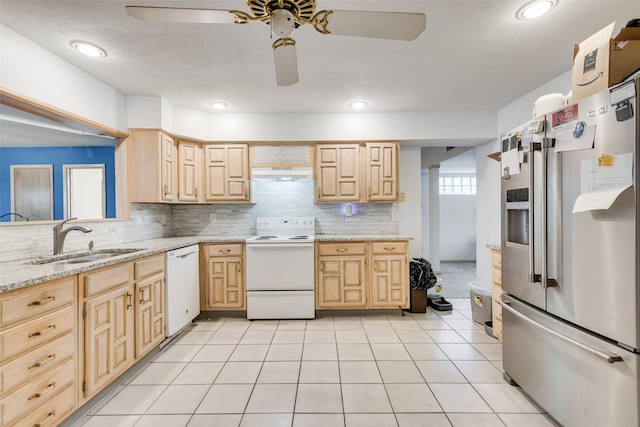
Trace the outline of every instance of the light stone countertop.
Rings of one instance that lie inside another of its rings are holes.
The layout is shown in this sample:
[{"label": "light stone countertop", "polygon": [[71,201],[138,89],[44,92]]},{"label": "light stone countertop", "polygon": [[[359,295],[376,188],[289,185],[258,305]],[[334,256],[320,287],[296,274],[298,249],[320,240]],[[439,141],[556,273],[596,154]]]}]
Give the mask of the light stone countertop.
[{"label": "light stone countertop", "polygon": [[409,240],[413,240],[413,237],[404,235],[341,235],[319,234],[315,234],[315,241],[394,241]]},{"label": "light stone countertop", "polygon": [[[111,249],[141,249],[139,250],[112,257],[84,263],[68,264],[57,262],[53,262],[41,264],[33,263],[44,258],[34,258],[0,263],[0,294],[32,285],[81,273],[151,255],[164,252],[198,243],[244,243],[247,238],[253,236],[188,236],[184,237],[177,237],[161,238],[131,242],[105,247],[96,247],[95,251],[103,251]],[[400,240],[413,240],[411,236],[389,235],[315,235],[315,241],[367,241]],[[76,252],[68,252],[60,256],[56,256],[56,260],[60,261],[89,251],[78,251]]]},{"label": "light stone countertop", "polygon": [[486,244],[486,247],[491,250],[494,250],[501,251],[501,245],[499,244]]}]

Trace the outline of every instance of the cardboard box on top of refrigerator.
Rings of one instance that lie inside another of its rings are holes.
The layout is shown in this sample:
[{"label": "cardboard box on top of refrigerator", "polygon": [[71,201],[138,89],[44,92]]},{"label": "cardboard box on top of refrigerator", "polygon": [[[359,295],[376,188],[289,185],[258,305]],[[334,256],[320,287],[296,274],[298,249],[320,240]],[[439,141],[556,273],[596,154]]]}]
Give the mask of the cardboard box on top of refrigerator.
[{"label": "cardboard box on top of refrigerator", "polygon": [[594,94],[620,83],[627,77],[640,68],[640,27],[624,27],[615,38],[611,38],[615,24],[614,22],[582,42],[574,45],[574,51],[572,75],[572,96],[574,101]]}]

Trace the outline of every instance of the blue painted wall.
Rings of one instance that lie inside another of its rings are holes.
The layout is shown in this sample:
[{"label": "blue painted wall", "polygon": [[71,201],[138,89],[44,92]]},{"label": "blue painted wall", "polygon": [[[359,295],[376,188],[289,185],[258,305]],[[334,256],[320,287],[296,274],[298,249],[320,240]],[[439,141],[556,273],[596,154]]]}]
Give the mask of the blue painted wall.
[{"label": "blue painted wall", "polygon": [[[54,220],[63,219],[64,214],[63,195],[63,164],[104,164],[106,181],[106,210],[107,218],[114,218],[116,210],[115,203],[115,169],[114,156],[115,150],[113,146],[100,146],[96,147],[0,147],[0,215],[11,212],[10,189],[10,165],[49,164],[53,165],[54,211]],[[7,222],[11,220],[10,216],[0,218],[0,222]]]}]

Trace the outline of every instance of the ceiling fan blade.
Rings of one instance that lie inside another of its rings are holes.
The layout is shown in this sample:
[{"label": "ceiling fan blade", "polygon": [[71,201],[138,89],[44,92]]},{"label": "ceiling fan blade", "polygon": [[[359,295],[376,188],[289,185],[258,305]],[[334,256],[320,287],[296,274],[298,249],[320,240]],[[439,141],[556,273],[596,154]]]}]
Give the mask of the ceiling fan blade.
[{"label": "ceiling fan blade", "polygon": [[295,40],[287,37],[276,40],[273,44],[274,59],[277,85],[280,86],[291,86],[299,81],[298,77],[297,56],[295,44]]},{"label": "ceiling fan blade", "polygon": [[127,14],[142,21],[168,23],[237,23],[237,16],[232,12],[227,10],[199,9],[160,7],[131,6],[126,6],[126,10]]},{"label": "ceiling fan blade", "polygon": [[426,15],[421,13],[384,12],[368,11],[334,10],[319,11],[313,19],[314,27],[320,32],[328,34],[362,37],[410,41],[416,39],[426,28]]}]

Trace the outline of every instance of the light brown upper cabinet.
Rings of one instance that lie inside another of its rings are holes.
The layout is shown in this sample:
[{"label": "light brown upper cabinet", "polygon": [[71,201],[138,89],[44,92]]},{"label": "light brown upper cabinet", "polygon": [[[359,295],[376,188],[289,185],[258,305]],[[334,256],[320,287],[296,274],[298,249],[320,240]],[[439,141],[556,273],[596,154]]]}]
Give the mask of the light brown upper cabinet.
[{"label": "light brown upper cabinet", "polygon": [[375,143],[366,143],[366,178],[367,188],[366,197],[368,202],[390,202],[397,201],[398,197],[398,144],[394,142],[377,142]]},{"label": "light brown upper cabinet", "polygon": [[187,140],[176,140],[164,132],[156,130],[131,130],[131,141],[129,153],[129,176],[130,198],[131,202],[152,203],[188,203],[245,202],[250,200],[250,176],[248,144],[218,144]]},{"label": "light brown upper cabinet", "polygon": [[316,147],[316,177],[317,175],[316,198],[316,202],[356,202],[360,201],[360,188],[361,184],[360,179],[360,144],[318,144]]},{"label": "light brown upper cabinet", "polygon": [[398,202],[399,187],[398,170],[398,142],[371,142],[364,144],[316,144],[316,202]]},{"label": "light brown upper cabinet", "polygon": [[130,137],[129,159],[130,195],[130,202],[145,202],[150,203],[173,202],[177,200],[177,152],[175,141],[169,136],[162,132],[153,130],[131,130]]},{"label": "light brown upper cabinet", "polygon": [[204,187],[205,191],[204,198],[206,202],[227,201],[249,201],[249,177],[248,144],[235,144],[225,145],[211,144],[203,146],[204,156]]},{"label": "light brown upper cabinet", "polygon": [[178,194],[178,200],[182,202],[198,203],[201,199],[202,173],[202,147],[200,143],[180,140],[178,143],[178,183],[179,187]]}]

